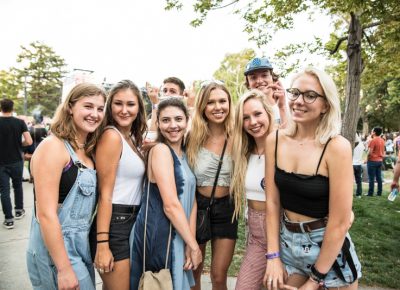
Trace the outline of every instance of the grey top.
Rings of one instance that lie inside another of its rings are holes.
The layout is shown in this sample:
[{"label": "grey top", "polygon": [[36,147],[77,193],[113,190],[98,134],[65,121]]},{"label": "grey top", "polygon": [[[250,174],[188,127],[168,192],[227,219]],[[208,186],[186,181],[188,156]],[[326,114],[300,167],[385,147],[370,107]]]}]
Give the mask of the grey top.
[{"label": "grey top", "polygon": [[[213,186],[214,184],[216,173],[218,168],[218,164],[221,156],[210,151],[203,147],[201,147],[198,154],[195,167],[193,171],[196,177],[197,182],[197,186]],[[232,160],[229,154],[225,153],[223,158],[223,162],[217,184],[217,186],[230,187],[232,164]]]}]

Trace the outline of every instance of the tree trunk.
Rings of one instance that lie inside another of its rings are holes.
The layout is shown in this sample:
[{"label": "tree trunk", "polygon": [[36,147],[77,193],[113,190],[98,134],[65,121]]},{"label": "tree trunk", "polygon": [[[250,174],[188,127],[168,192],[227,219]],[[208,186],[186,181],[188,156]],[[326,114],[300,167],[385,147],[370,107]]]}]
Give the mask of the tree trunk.
[{"label": "tree trunk", "polygon": [[347,47],[347,54],[348,58],[347,73],[346,96],[345,109],[342,126],[342,135],[354,145],[355,133],[356,133],[357,123],[359,116],[359,112],[358,108],[359,106],[361,77],[362,69],[361,49],[362,27],[359,18],[355,13],[351,12],[351,20],[349,28]]}]

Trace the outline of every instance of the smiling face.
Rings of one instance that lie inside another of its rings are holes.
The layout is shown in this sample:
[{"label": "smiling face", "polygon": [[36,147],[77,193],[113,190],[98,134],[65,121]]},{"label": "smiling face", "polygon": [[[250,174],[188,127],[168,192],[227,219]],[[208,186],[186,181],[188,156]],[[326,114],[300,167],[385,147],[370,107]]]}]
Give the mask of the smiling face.
[{"label": "smiling face", "polygon": [[104,113],[105,101],[103,95],[96,95],[92,96],[83,97],[74,103],[70,105],[69,112],[71,115],[78,135],[85,139],[88,134],[94,132],[98,127],[102,121],[104,117]]},{"label": "smiling face", "polygon": [[229,111],[229,97],[227,93],[221,89],[217,88],[212,90],[209,96],[206,106],[204,110],[204,114],[208,122],[218,124],[223,124],[228,115]]},{"label": "smiling face", "polygon": [[250,135],[255,139],[260,138],[265,138],[268,133],[270,122],[269,117],[262,104],[259,100],[255,98],[251,98],[246,101],[243,106],[243,129]]},{"label": "smiling face", "polygon": [[157,123],[159,129],[159,133],[163,136],[170,145],[178,144],[180,146],[184,137],[186,131],[187,125],[187,118],[185,114],[179,107],[173,106],[168,106],[159,111],[159,115]]},{"label": "smiling face", "polygon": [[127,88],[128,89],[123,89],[117,92],[113,97],[111,105],[112,116],[115,121],[118,128],[124,131],[130,131],[133,123],[138,115],[139,107],[138,100],[138,96],[135,95],[131,89]]},{"label": "smiling face", "polygon": [[270,95],[272,91],[271,90],[271,89],[267,87],[272,84],[273,84],[273,79],[271,70],[265,69],[261,70],[257,70],[248,74],[247,76],[248,86],[249,89],[257,89],[263,92],[266,96]]},{"label": "smiling face", "polygon": [[[300,95],[295,101],[289,100],[289,107],[291,111],[293,121],[297,123],[306,123],[315,122],[319,123],[321,116],[327,112],[328,106],[325,98],[319,97],[311,104],[304,102],[303,95]],[[302,74],[293,82],[292,87],[297,89],[303,92],[310,91],[314,91],[319,94],[323,96],[325,95],[320,83],[316,77],[309,74]]]}]

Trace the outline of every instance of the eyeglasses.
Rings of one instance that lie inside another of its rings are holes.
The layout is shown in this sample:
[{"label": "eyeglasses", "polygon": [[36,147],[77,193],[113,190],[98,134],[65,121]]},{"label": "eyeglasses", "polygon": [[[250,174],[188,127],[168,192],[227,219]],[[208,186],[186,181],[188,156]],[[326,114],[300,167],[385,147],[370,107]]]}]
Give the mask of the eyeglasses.
[{"label": "eyeglasses", "polygon": [[202,82],[200,86],[201,90],[202,89],[211,84],[214,83],[218,85],[224,85],[224,82],[220,81],[221,80],[217,80],[211,79],[213,80],[207,80]]},{"label": "eyeglasses", "polygon": [[303,92],[296,88],[290,88],[286,90],[289,94],[288,95],[289,100],[294,101],[298,99],[301,94],[303,97],[303,101],[308,104],[315,102],[315,100],[319,97],[323,98],[325,99],[326,97],[317,93],[317,92],[310,90]]}]

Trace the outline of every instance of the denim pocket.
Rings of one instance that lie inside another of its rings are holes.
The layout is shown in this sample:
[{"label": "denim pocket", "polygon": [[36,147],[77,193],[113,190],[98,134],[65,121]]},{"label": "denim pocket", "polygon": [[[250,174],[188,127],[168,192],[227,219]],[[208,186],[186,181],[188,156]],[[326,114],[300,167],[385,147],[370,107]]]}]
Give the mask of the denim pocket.
[{"label": "denim pocket", "polygon": [[75,196],[74,203],[71,209],[71,218],[75,220],[81,219],[89,221],[94,209],[95,197],[96,186],[93,184],[82,183],[80,181],[76,190],[77,191]]}]

